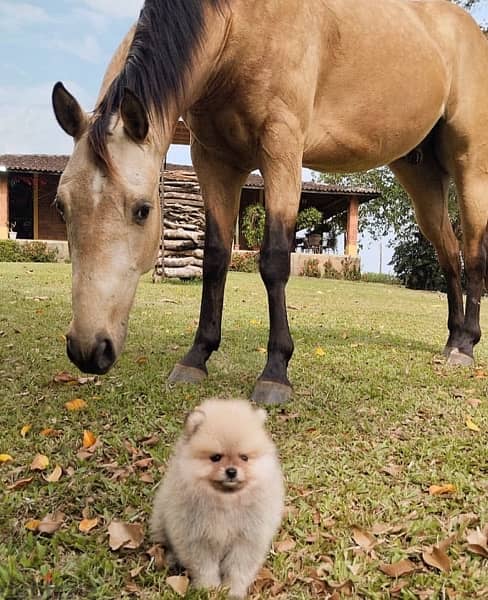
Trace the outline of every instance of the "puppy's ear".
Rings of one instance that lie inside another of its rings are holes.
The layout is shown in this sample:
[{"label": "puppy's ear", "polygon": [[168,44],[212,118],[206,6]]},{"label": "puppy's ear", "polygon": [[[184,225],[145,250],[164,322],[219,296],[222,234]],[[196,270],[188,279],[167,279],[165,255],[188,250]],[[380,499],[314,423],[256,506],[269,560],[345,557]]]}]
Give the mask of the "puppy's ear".
[{"label": "puppy's ear", "polygon": [[184,428],[185,434],[189,437],[195,434],[198,429],[203,423],[205,419],[205,413],[197,407],[196,409],[187,415],[185,422]]},{"label": "puppy's ear", "polygon": [[264,424],[266,422],[268,415],[266,411],[262,408],[257,408],[256,410],[256,414],[258,417],[261,423],[262,424]]}]

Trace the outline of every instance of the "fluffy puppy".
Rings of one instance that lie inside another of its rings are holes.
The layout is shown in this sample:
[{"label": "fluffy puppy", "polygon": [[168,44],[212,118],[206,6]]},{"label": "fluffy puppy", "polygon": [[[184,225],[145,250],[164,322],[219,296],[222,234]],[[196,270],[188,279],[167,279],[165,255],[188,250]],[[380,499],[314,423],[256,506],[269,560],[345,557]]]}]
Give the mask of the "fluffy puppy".
[{"label": "fluffy puppy", "polygon": [[267,413],[262,409],[255,409],[245,400],[211,400],[206,401],[187,416],[183,433],[176,445],[165,475],[156,493],[151,522],[151,531],[153,540],[164,545],[178,564],[188,570],[194,586],[206,588],[224,586],[230,588],[230,598],[245,599],[249,587],[263,563],[282,518],[284,503],[283,480],[275,446],[264,428]]}]

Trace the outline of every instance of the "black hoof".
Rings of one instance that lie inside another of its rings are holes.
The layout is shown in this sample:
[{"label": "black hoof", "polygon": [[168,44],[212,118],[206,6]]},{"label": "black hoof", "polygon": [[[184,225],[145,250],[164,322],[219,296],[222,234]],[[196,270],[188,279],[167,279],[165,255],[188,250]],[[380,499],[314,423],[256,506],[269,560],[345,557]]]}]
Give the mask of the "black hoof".
[{"label": "black hoof", "polygon": [[283,404],[290,400],[292,393],[292,389],[290,386],[270,381],[258,381],[254,389],[251,399],[254,402],[260,404],[274,405]]},{"label": "black hoof", "polygon": [[195,384],[199,383],[207,377],[207,373],[200,369],[183,365],[178,363],[173,369],[168,378],[168,383],[184,383]]}]

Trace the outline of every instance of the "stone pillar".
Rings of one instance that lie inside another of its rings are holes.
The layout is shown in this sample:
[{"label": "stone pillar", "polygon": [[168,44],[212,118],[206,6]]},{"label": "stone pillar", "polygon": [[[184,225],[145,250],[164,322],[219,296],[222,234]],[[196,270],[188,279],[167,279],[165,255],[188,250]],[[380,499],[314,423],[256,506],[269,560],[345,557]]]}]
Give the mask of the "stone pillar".
[{"label": "stone pillar", "polygon": [[358,230],[359,208],[359,202],[357,197],[352,197],[349,202],[347,217],[346,245],[345,249],[345,253],[347,256],[356,257],[358,254]]},{"label": "stone pillar", "polygon": [[0,239],[8,239],[8,223],[9,219],[8,210],[8,172],[0,172]]}]

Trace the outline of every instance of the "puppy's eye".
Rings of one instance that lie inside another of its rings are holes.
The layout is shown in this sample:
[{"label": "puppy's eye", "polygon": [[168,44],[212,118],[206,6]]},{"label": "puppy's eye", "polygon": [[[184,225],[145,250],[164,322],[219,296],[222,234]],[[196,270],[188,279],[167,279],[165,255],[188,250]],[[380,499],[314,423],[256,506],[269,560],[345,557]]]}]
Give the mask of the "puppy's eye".
[{"label": "puppy's eye", "polygon": [[211,456],[210,455],[210,460],[215,463],[219,462],[222,458],[222,455],[220,454],[215,454]]},{"label": "puppy's eye", "polygon": [[243,454],[241,455],[240,456],[241,460],[245,462],[246,462],[250,459],[249,458],[247,455]]},{"label": "puppy's eye", "polygon": [[135,222],[142,225],[148,217],[152,207],[149,203],[145,202],[137,205],[134,209],[133,215]]}]

